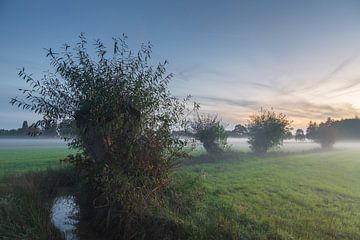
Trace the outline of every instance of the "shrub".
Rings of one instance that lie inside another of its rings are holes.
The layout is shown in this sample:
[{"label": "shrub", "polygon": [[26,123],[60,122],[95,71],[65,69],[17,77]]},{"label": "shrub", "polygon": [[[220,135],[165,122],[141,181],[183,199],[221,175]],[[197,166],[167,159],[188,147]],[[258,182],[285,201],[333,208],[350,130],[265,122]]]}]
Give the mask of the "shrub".
[{"label": "shrub", "polygon": [[111,228],[121,234],[136,220],[141,220],[143,216],[151,216],[152,209],[162,205],[162,191],[170,182],[169,174],[176,160],[185,155],[183,148],[186,143],[171,135],[172,130],[183,125],[185,121],[184,116],[187,109],[184,101],[172,96],[167,87],[172,75],[166,73],[166,61],[155,66],[151,65],[150,59],[152,50],[150,44],[142,45],[140,50],[134,55],[126,43],[126,37],[113,39],[113,46],[108,50],[100,40],[94,42],[97,57],[93,59],[88,51],[86,38],[81,33],[79,43],[72,49],[68,44],[58,53],[49,48],[47,54],[55,71],[49,73],[42,79],[36,80],[22,69],[18,74],[32,87],[22,91],[26,99],[13,98],[11,103],[23,108],[31,110],[43,116],[43,120],[36,123],[37,126],[44,126],[67,122],[74,123],[76,135],[70,145],[83,151],[75,156],[69,156],[68,160],[76,166],[81,178],[82,186],[82,212],[88,212],[97,229],[107,234]]},{"label": "shrub", "polygon": [[310,122],[309,125],[307,129],[308,134],[307,135],[313,140],[321,145],[321,148],[326,149],[331,149],[335,143],[336,141],[336,129],[334,126],[334,121],[330,118],[328,118],[326,122],[323,122],[318,125],[315,123]]},{"label": "shrub", "polygon": [[281,113],[277,115],[275,112],[263,109],[261,109],[259,114],[251,116],[249,121],[247,125],[248,133],[248,142],[253,152],[259,153],[263,153],[267,152],[271,148],[280,145],[287,134],[290,130],[290,122],[287,117],[287,116]]},{"label": "shrub", "polygon": [[191,127],[194,134],[195,138],[201,142],[206,150],[210,154],[223,152],[226,146],[227,142],[227,136],[223,125],[221,125],[221,121],[219,120],[217,115],[213,116],[209,115],[199,115],[199,113],[193,122],[192,121]]}]

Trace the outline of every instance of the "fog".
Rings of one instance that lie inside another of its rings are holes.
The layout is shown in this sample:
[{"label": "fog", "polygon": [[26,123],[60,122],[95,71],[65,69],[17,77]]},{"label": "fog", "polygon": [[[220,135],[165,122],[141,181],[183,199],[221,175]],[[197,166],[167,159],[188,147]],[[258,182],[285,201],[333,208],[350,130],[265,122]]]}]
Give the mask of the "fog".
[{"label": "fog", "polygon": [[0,138],[0,149],[3,148],[40,148],[46,148],[51,147],[51,148],[55,147],[64,148],[66,147],[66,143],[62,140],[57,138]]},{"label": "fog", "polygon": [[[63,140],[55,138],[0,138],[0,149],[19,148],[55,148],[53,147],[65,148],[67,145]],[[285,140],[282,146],[272,149],[271,151],[297,152],[302,152],[309,151],[315,149],[321,149],[319,144],[309,140],[301,141],[289,140]],[[228,144],[232,150],[238,151],[242,151],[246,152],[250,151],[249,145],[246,138],[228,138]],[[334,145],[334,149],[340,150],[353,149],[360,149],[360,141],[339,141]],[[196,141],[196,148],[202,148],[202,144]]]}]

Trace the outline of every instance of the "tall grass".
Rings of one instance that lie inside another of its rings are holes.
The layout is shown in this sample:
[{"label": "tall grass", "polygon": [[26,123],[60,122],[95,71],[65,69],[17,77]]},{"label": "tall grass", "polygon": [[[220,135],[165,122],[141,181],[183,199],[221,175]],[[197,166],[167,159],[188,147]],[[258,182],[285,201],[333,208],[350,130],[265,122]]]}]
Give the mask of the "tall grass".
[{"label": "tall grass", "polygon": [[[97,218],[82,215],[80,227],[81,236],[85,239],[117,239],[150,240],[165,239],[188,240],[200,240],[223,239],[237,240],[244,239],[281,239],[264,223],[257,223],[240,214],[231,206],[221,201],[215,203],[210,200],[211,196],[207,193],[203,183],[203,175],[199,174],[181,173],[174,173],[172,183],[165,191],[162,207],[154,206],[154,209],[145,209],[137,214],[132,215],[125,231],[119,223],[121,215],[112,215],[110,231],[106,232],[105,229],[100,229],[95,226],[99,223]],[[86,213],[86,208],[80,204],[80,212]]]},{"label": "tall grass", "polygon": [[42,239],[46,240],[51,239],[55,240],[63,238],[58,231],[52,224],[50,218],[50,214],[52,201],[60,189],[76,186],[77,179],[72,170],[68,168],[62,168],[57,170],[50,170],[39,172],[30,172],[20,176],[9,176],[5,177],[0,180],[0,239]]}]

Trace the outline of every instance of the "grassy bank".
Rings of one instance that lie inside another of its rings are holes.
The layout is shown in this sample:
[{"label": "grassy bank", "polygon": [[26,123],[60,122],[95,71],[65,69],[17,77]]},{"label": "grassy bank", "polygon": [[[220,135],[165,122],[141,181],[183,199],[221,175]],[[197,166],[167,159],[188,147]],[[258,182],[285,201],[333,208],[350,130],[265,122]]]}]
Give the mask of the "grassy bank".
[{"label": "grassy bank", "polygon": [[29,172],[19,176],[10,176],[2,177],[0,183],[0,239],[18,240],[29,239],[49,239],[58,240],[63,239],[60,233],[52,224],[50,218],[51,208],[53,199],[62,191],[66,188],[74,189],[78,181],[76,176],[71,168],[59,168],[55,170],[49,170],[37,172]]}]

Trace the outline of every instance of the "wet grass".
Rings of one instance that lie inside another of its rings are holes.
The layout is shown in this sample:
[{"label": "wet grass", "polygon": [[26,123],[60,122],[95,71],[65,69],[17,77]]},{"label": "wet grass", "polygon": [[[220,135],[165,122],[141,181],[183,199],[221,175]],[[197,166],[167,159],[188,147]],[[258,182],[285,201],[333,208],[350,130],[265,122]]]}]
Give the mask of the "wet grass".
[{"label": "wet grass", "polygon": [[58,240],[63,239],[59,231],[55,228],[51,222],[50,217],[51,208],[53,199],[57,196],[58,192],[65,188],[74,188],[78,181],[76,175],[71,168],[57,168],[59,169],[34,172],[28,172],[20,176],[10,176],[2,177],[0,183],[0,239],[18,240],[29,239],[49,239]]},{"label": "wet grass", "polygon": [[[264,156],[257,156],[246,153],[230,153],[220,156],[207,156],[200,150],[194,153],[194,158],[176,169],[174,175],[180,182],[192,176],[201,176],[206,197],[201,200],[200,206],[183,218],[184,222],[195,226],[195,232],[199,238],[211,237],[215,239],[234,239],[241,234],[244,239],[360,239],[360,178],[360,150],[339,150],[327,152],[275,153]],[[59,161],[70,152],[64,148],[49,148],[32,149],[0,149],[0,156],[1,176],[5,177],[33,170],[43,170],[49,167],[59,168]],[[15,202],[11,196],[2,190],[0,194],[2,204]],[[17,227],[7,231],[22,232]],[[3,190],[6,183],[2,179],[1,184]],[[23,203],[28,201],[25,193]],[[25,212],[24,208],[19,209]]]},{"label": "wet grass", "polygon": [[68,150],[65,146],[57,147],[38,147],[34,146],[36,147],[2,148],[0,150],[0,176],[9,175],[17,175],[29,171],[33,171],[44,170],[48,168],[56,168],[60,166],[60,160],[64,159],[68,154],[75,152],[72,150]]},{"label": "wet grass", "polygon": [[53,198],[66,187],[73,186],[76,181],[72,170],[60,163],[61,159],[74,151],[67,150],[66,146],[54,146],[54,144],[44,145],[35,144],[33,145],[27,143],[21,146],[22,142],[17,145],[7,143],[0,146],[0,239],[62,239],[61,234],[55,229],[50,220],[50,210]]},{"label": "wet grass", "polygon": [[271,229],[285,239],[360,239],[360,193],[360,150],[353,150],[349,151],[336,151],[305,154],[280,155],[278,156],[245,158],[241,155],[229,157],[224,161],[217,162],[213,159],[207,163],[194,163],[183,167],[177,171],[196,174],[202,174],[208,195],[207,203],[208,205],[218,202],[223,202],[234,207],[238,213],[256,222],[268,223]]}]

